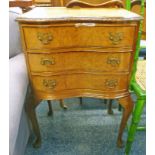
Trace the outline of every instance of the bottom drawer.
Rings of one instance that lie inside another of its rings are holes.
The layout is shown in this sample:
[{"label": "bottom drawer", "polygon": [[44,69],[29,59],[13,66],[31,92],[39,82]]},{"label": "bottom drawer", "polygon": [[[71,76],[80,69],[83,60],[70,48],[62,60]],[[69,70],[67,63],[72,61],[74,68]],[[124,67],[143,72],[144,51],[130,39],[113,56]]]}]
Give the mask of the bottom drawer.
[{"label": "bottom drawer", "polygon": [[113,92],[114,91],[123,91],[128,89],[128,75],[121,74],[113,75],[90,74],[86,74],[82,73],[84,74],[74,74],[64,75],[46,76],[39,76],[33,75],[32,78],[33,85],[35,90],[40,91],[51,93],[52,93],[65,90],[78,89],[89,89],[94,90],[109,91]]}]

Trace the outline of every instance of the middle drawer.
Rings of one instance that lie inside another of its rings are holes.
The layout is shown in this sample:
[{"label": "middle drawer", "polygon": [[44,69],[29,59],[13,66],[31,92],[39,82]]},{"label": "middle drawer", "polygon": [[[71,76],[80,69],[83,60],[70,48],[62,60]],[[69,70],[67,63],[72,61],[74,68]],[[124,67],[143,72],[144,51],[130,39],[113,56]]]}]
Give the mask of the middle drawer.
[{"label": "middle drawer", "polygon": [[50,54],[28,54],[28,59],[31,72],[54,72],[73,71],[86,71],[91,72],[114,71],[129,71],[129,66],[131,54],[130,52],[115,53],[109,52],[111,53],[95,52],[64,52],[66,53]]}]

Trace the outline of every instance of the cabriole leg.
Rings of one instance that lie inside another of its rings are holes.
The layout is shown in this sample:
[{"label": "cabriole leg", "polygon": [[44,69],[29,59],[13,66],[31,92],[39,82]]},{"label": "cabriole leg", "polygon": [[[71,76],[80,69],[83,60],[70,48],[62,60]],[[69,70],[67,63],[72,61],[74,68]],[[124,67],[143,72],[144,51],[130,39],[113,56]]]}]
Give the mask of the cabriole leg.
[{"label": "cabriole leg", "polygon": [[122,146],[123,148],[123,143],[122,138],[123,132],[125,128],[129,117],[133,109],[133,102],[130,95],[129,96],[122,98],[119,99],[120,104],[121,104],[124,109],[122,118],[119,130],[117,141],[117,146],[121,148]]},{"label": "cabriole leg", "polygon": [[48,116],[53,116],[53,111],[52,104],[50,100],[47,100],[49,109],[48,114]]},{"label": "cabriole leg", "polygon": [[40,100],[35,99],[35,98],[31,92],[31,94],[29,100],[26,105],[26,111],[31,122],[33,131],[36,137],[35,142],[34,140],[33,147],[35,148],[39,148],[41,145],[41,136],[39,127],[37,119],[35,109],[37,104],[38,105],[40,102]]},{"label": "cabriole leg", "polygon": [[118,111],[120,111],[121,113],[122,108],[120,104],[118,106]]},{"label": "cabriole leg", "polygon": [[113,114],[112,105],[112,101],[114,100],[110,99],[108,105],[108,114],[112,115]]},{"label": "cabriole leg", "polygon": [[64,104],[63,100],[60,100],[60,106],[64,109],[66,110],[67,108],[68,107]]},{"label": "cabriole leg", "polygon": [[105,99],[104,100],[104,104],[107,104],[107,101],[109,100]]},{"label": "cabriole leg", "polygon": [[80,101],[80,105],[82,105],[83,101],[82,103],[82,97],[79,97]]}]

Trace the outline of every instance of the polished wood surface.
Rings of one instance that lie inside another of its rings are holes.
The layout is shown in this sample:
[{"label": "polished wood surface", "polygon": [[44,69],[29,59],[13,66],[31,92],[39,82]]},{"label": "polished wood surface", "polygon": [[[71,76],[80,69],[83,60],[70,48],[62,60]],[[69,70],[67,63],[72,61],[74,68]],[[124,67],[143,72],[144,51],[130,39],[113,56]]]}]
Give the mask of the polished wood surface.
[{"label": "polished wood surface", "polygon": [[51,3],[51,0],[34,0],[34,3],[37,4],[47,4]]},{"label": "polished wood surface", "polygon": [[[118,91],[123,92],[128,89],[128,75],[120,74],[116,76],[117,75],[105,75],[100,74],[98,75],[90,73],[83,73],[79,74],[75,73],[77,74],[61,75],[43,76],[32,76],[33,80],[32,80],[34,87],[37,91],[41,91],[46,93],[53,93],[53,95],[59,93],[61,94],[61,91],[73,90],[87,89],[89,92],[89,89],[93,90],[104,91],[106,91],[102,93],[116,92]],[[77,80],[80,79],[80,81]]]},{"label": "polished wood surface", "polygon": [[[122,72],[120,71],[128,72],[130,63],[131,53],[129,52],[122,52],[118,53],[114,52],[109,53],[101,52],[100,54],[97,52],[91,51],[93,52],[80,52],[76,51],[78,52],[66,52],[62,53],[44,54],[28,54],[29,63],[31,70],[31,72],[52,72],[81,71],[87,71],[85,70],[96,72],[101,72],[105,71],[114,72]],[[62,60],[63,57],[63,62]],[[123,60],[125,59],[126,61]]]},{"label": "polished wood surface", "polygon": [[[34,28],[30,26],[31,27],[26,27],[22,30],[24,30],[24,35],[26,39],[26,46],[28,50],[32,50],[33,53],[38,50],[43,48],[46,49],[60,49],[84,47],[85,48],[105,48],[122,47],[130,49],[128,50],[132,49],[133,44],[133,40],[135,32],[135,28],[134,24],[129,25],[113,24],[106,25],[102,24],[90,23],[75,23],[71,24],[62,24],[49,26],[47,25],[43,27],[40,27],[39,25]],[[74,35],[69,35],[72,34]],[[80,33],[80,38],[79,36]],[[47,51],[42,51],[45,52]]]},{"label": "polished wood surface", "polygon": [[67,8],[79,7],[86,8],[116,8],[114,7],[119,8],[123,8],[123,4],[121,0],[114,0],[106,2],[103,2],[99,4],[94,4],[85,2],[78,0],[74,1],[71,1],[68,3],[66,5]]},{"label": "polished wood surface", "polygon": [[9,0],[9,7],[18,7],[25,8],[33,5],[33,0]]},{"label": "polished wood surface", "polygon": [[27,12],[34,8],[34,7],[33,3],[34,5],[33,0],[9,0],[9,7],[20,7],[21,8],[23,13]]},{"label": "polished wood surface", "polygon": [[45,7],[53,6],[51,2],[51,0],[34,0],[34,5],[38,7],[39,5],[39,7],[42,6],[40,7],[47,6]]},{"label": "polished wood surface", "polygon": [[[52,6],[56,7],[61,6],[65,6],[73,0],[34,0],[34,4],[36,5],[43,6]],[[110,1],[112,0],[80,0],[80,1],[88,3],[94,4],[97,5],[95,4],[99,4]],[[120,0],[123,4],[124,8],[125,6],[125,1],[127,0]]]},{"label": "polished wood surface", "polygon": [[88,8],[82,9],[72,8],[56,7],[54,8],[36,8],[31,11],[20,16],[17,20],[19,22],[20,26],[23,47],[25,54],[29,76],[33,90],[34,95],[31,103],[27,104],[27,110],[33,126],[34,132],[37,138],[35,142],[35,147],[40,146],[41,142],[40,130],[36,118],[34,110],[41,100],[48,100],[63,99],[73,97],[90,97],[110,99],[119,99],[120,103],[124,109],[124,111],[118,135],[117,145],[122,148],[122,134],[129,116],[132,110],[133,105],[129,91],[129,86],[131,73],[138,30],[139,26],[140,16],[120,8],[108,9],[94,8],[92,9]]},{"label": "polished wood surface", "polygon": [[[54,6],[65,6],[73,0],[51,0],[51,5]],[[80,1],[88,3],[94,4],[97,5],[95,4],[99,4],[110,1],[112,0],[80,0]],[[122,1],[123,5],[125,5],[125,0],[119,0]],[[40,0],[42,1],[44,0]]]},{"label": "polished wood surface", "polygon": [[[34,50],[41,49],[56,49],[80,47],[105,48],[112,47],[110,48],[117,47],[123,47],[131,49],[133,45],[133,40],[132,38],[134,37],[135,29],[134,25],[122,25],[118,24],[108,25],[99,24],[91,23],[73,23],[72,25],[70,24],[62,24],[43,27],[37,26],[39,27],[31,28],[33,27],[28,27],[24,28],[24,34],[26,41],[26,45],[27,49],[33,50],[35,52]],[[90,27],[89,29],[87,28]]]}]

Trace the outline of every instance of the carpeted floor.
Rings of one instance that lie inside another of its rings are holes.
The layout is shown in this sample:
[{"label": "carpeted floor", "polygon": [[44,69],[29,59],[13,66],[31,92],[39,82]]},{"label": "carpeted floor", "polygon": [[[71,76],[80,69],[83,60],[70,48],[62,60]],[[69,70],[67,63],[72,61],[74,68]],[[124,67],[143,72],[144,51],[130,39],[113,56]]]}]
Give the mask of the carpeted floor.
[{"label": "carpeted floor", "polygon": [[[49,118],[47,115],[48,107],[46,102],[41,103],[37,110],[38,119],[41,131],[42,139],[42,147],[38,149],[34,149],[32,146],[33,136],[30,137],[26,150],[25,155],[124,155],[124,148],[122,149],[117,148],[116,145],[117,134],[121,118],[122,113],[117,110],[118,105],[115,100],[113,105],[114,111],[114,115],[108,115],[107,113],[106,106],[102,100],[98,99],[87,98],[83,98],[83,105],[79,105],[79,101],[79,98],[69,99],[65,100],[65,104],[68,106],[68,110],[65,111],[59,107],[58,101],[53,102],[54,116]],[[146,142],[145,131],[139,131],[136,135],[135,141],[132,148],[131,155],[145,155],[146,150],[145,148]],[[142,117],[141,124],[145,124],[145,111]],[[126,141],[127,134],[127,130],[126,130],[123,137]]]}]

